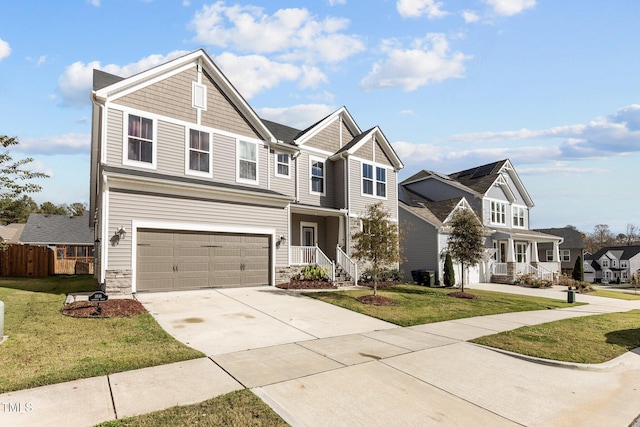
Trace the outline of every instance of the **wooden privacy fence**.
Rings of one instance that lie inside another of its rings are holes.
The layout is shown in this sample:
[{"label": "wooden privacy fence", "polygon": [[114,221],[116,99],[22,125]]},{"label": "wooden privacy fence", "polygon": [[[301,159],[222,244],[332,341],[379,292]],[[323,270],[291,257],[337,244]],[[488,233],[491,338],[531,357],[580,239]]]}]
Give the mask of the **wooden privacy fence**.
[{"label": "wooden privacy fence", "polygon": [[0,276],[42,277],[44,277],[54,273],[55,252],[46,247],[23,245],[9,245],[5,251],[0,251]]},{"label": "wooden privacy fence", "polygon": [[44,277],[57,274],[66,274],[70,275],[79,274],[93,274],[94,270],[94,263],[88,261],[69,259],[56,259],[55,251],[43,246],[17,245],[9,245],[6,251],[0,251],[0,276],[37,277]]}]

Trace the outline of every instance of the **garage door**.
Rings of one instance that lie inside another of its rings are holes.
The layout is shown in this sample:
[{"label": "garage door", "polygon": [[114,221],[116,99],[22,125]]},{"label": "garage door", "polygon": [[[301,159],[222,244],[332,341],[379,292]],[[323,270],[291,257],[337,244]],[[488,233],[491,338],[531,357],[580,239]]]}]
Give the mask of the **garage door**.
[{"label": "garage door", "polygon": [[166,291],[221,287],[259,286],[269,284],[270,264],[270,236],[226,233],[199,233],[168,230],[150,230],[140,229],[137,236],[137,292]]}]

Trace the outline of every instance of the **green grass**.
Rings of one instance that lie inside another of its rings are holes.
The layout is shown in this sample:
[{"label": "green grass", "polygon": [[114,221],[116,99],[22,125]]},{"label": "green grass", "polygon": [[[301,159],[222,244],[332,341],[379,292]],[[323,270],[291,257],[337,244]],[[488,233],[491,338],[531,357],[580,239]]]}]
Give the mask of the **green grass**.
[{"label": "green grass", "polygon": [[45,278],[0,278],[0,299],[5,303],[5,323],[4,334],[10,338],[0,346],[0,393],[147,367],[202,357],[203,354],[178,342],[163,330],[148,313],[128,318],[72,318],[60,314],[67,293],[93,290],[93,279],[88,276],[52,276]]},{"label": "green grass", "polygon": [[640,347],[640,310],[634,310],[629,312],[580,317],[552,322],[539,325],[522,327],[517,329],[474,339],[472,342],[518,353],[547,359],[579,363],[601,363],[615,358],[634,348]]},{"label": "green grass", "polygon": [[270,408],[249,390],[245,389],[223,395],[198,404],[172,407],[168,409],[130,418],[102,423],[97,426],[102,427],[161,427],[202,426],[206,427],[221,426],[247,427],[252,426],[261,427],[272,427],[288,425]]},{"label": "green grass", "polygon": [[601,289],[597,289],[593,291],[587,293],[584,295],[596,296],[626,300],[640,300],[640,293],[636,293],[632,290],[624,291],[618,291]]},{"label": "green grass", "polygon": [[451,297],[447,295],[452,289],[433,288],[411,285],[398,285],[391,288],[378,289],[378,294],[390,298],[396,302],[397,306],[374,306],[360,303],[357,298],[361,296],[371,294],[372,290],[358,290],[304,293],[307,296],[402,326],[410,326],[449,320],[502,313],[560,308],[582,305],[582,303],[569,304],[564,301],[538,297],[525,296],[478,290],[466,290],[480,298],[476,300]]}]

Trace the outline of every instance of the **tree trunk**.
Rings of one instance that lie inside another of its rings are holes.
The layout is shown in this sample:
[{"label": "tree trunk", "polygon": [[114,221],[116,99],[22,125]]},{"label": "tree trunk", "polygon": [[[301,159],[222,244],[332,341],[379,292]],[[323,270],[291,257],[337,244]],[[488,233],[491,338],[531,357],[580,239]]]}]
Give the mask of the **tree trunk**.
[{"label": "tree trunk", "polygon": [[461,263],[461,282],[461,292],[464,292],[465,276],[465,267],[464,263]]}]

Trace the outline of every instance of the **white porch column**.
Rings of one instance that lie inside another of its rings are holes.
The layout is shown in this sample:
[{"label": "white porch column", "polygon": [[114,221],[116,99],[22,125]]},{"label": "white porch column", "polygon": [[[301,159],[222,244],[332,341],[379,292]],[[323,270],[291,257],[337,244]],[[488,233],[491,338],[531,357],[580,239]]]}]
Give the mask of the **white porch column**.
[{"label": "white porch column", "polygon": [[534,240],[531,244],[531,252],[532,250],[531,262],[537,263],[539,262],[538,249],[537,242],[535,241]]},{"label": "white porch column", "polygon": [[507,251],[506,262],[515,262],[515,243],[513,239],[509,237],[507,245]]},{"label": "white porch column", "polygon": [[345,241],[345,217],[341,215],[340,217],[339,215],[339,224],[338,231],[339,229],[338,236],[338,245],[346,248]]},{"label": "white porch column", "polygon": [[556,262],[560,263],[559,249],[559,245],[558,241],[554,241],[553,244],[553,261]]}]

